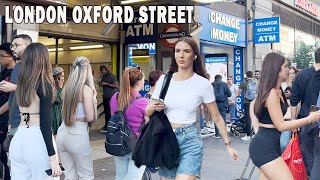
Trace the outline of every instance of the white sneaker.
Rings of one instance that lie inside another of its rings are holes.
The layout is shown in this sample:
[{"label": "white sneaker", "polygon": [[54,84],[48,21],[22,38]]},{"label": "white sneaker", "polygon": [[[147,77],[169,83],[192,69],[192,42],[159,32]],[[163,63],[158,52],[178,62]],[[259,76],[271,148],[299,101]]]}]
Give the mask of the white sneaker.
[{"label": "white sneaker", "polygon": [[211,133],[215,133],[215,128],[211,128],[205,127],[206,130]]},{"label": "white sneaker", "polygon": [[248,137],[247,135],[241,138],[241,139],[245,141],[247,141],[251,139],[249,135]]},{"label": "white sneaker", "polygon": [[208,123],[210,124],[206,124],[205,127],[213,129],[215,128],[214,125],[215,124]]},{"label": "white sneaker", "polygon": [[205,128],[204,128],[200,130],[201,135],[202,134],[206,134],[211,133]]}]

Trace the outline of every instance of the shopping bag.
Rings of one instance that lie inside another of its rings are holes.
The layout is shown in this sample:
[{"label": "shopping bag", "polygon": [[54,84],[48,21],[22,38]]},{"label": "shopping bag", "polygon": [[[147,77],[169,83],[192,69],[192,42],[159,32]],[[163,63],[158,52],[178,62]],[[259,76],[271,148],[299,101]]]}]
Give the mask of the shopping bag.
[{"label": "shopping bag", "polygon": [[299,141],[298,137],[297,132],[293,132],[295,133],[292,133],[292,138],[286,148],[282,155],[282,156],[284,160],[288,166],[294,178],[294,180],[308,180],[306,171],[302,155],[300,148]]}]

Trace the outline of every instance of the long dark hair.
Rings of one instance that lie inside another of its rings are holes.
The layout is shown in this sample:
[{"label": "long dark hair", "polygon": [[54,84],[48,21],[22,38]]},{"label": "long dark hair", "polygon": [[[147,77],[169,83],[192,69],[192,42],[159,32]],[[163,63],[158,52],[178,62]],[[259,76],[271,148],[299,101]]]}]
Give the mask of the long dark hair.
[{"label": "long dark hair", "polygon": [[[41,85],[43,95],[46,96],[49,94],[54,95],[54,90],[53,85],[54,83],[52,75],[52,69],[51,64],[49,58],[49,54],[48,50],[46,46],[40,43],[30,43],[25,50],[23,55],[21,69],[18,79],[17,87],[16,92],[16,99],[20,106],[27,107],[30,105],[33,99],[36,94],[38,86]],[[52,101],[53,103],[54,96],[52,96]]]},{"label": "long dark hair", "polygon": [[[278,82],[279,76],[280,70],[281,72],[281,67],[285,62],[285,57],[277,53],[270,53],[265,56],[265,57],[263,61],[261,74],[260,78],[259,83],[256,100],[254,106],[254,112],[258,119],[260,119],[262,115],[262,111],[265,106],[266,101],[269,95],[272,88],[276,88]],[[284,99],[285,103],[287,103],[287,101],[283,91],[281,90],[282,91],[282,95]]]},{"label": "long dark hair", "polygon": [[[207,79],[208,79],[207,74],[202,62],[198,45],[197,44],[193,38],[189,37],[182,37],[181,39],[180,37],[176,43],[176,44],[180,42],[184,42],[190,45],[193,50],[195,55],[197,56],[196,60],[194,60],[193,67],[193,71],[199,75]],[[177,72],[178,70],[178,66],[176,62],[175,55],[175,48],[174,46],[172,53],[171,65],[170,68],[169,72],[172,73]]]}]

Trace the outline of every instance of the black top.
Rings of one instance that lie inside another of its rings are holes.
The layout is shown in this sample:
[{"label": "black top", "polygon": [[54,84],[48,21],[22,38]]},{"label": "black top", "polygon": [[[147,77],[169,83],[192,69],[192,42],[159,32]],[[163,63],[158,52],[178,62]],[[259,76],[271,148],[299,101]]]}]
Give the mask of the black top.
[{"label": "black top", "polygon": [[[106,98],[110,98],[117,92],[117,88],[114,88],[107,85],[104,85],[103,88],[103,97]],[[101,79],[101,82],[105,82],[111,84],[115,84],[113,83],[117,82],[117,78],[111,73],[110,72],[106,73]]]},{"label": "black top", "polygon": [[40,100],[40,129],[42,133],[46,146],[48,153],[49,156],[55,155],[56,153],[53,146],[52,137],[52,118],[51,114],[52,104],[52,95],[53,97],[52,90],[50,90],[46,91],[48,92],[46,96],[43,95],[43,92],[42,87],[40,84],[37,90],[37,95],[39,96]]},{"label": "black top", "polygon": [[[10,79],[11,73],[13,69],[9,69],[5,68],[1,71],[0,78],[0,82],[4,80],[5,81],[10,82]],[[0,115],[0,124],[3,124],[0,126],[7,126],[9,118],[9,111],[5,112],[4,114]],[[9,97],[9,93],[8,93],[1,91],[0,92],[0,107],[2,106],[8,101]]]},{"label": "black top", "polygon": [[[311,78],[316,72],[316,71],[314,67],[310,67],[310,68],[305,69],[298,73],[293,83],[290,100],[290,102],[292,106],[297,106],[301,101],[301,108],[299,112],[299,118],[302,118],[308,116],[309,112],[310,105],[315,105],[317,100],[317,98],[307,95],[308,85]],[[318,93],[315,95],[318,96]]]},{"label": "black top", "polygon": [[[300,101],[301,103],[301,108],[299,112],[299,114],[297,118],[303,118],[308,116],[311,105],[316,105],[319,94],[320,88],[320,70],[315,71],[317,70],[313,67],[312,67],[305,69],[298,73],[293,83],[291,95],[290,100],[292,106],[297,106]],[[302,127],[301,128],[301,133],[306,134],[311,134],[319,130],[318,123],[313,123],[315,124],[306,125]]]},{"label": "black top", "polygon": [[40,100],[40,109],[39,113],[37,113],[21,112],[22,116],[24,116],[24,121],[26,122],[27,126],[28,127],[29,127],[28,123],[30,119],[30,115],[40,114],[40,129],[44,139],[46,145],[47,151],[49,156],[55,155],[55,151],[53,146],[52,137],[52,123],[51,116],[52,102],[51,102],[53,94],[52,95],[52,90],[47,90],[48,93],[45,97],[43,93],[42,87],[40,84],[37,90],[37,94]]},{"label": "black top", "polygon": [[[269,114],[268,109],[269,108],[265,107],[263,109],[261,118],[259,120],[260,123],[267,124],[273,124],[273,123]],[[283,115],[285,115],[287,111],[288,105],[285,103],[280,99],[280,104]]]}]

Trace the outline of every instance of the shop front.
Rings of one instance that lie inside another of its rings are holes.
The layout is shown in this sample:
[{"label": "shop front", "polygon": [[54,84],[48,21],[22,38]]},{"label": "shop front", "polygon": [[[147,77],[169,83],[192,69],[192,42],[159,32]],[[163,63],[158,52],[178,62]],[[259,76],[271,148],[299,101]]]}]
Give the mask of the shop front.
[{"label": "shop front", "polygon": [[314,51],[320,47],[320,5],[319,1],[315,1],[309,0],[310,1],[292,0],[281,0],[277,1],[273,1],[272,9],[275,15],[276,16],[280,16],[281,21],[280,32],[280,43],[274,43],[272,46],[273,50],[277,52],[281,52],[287,59],[289,63],[289,66],[293,66],[299,69],[306,68],[310,66],[314,63]]},{"label": "shop front", "polygon": [[[202,58],[204,61],[207,72],[210,76],[210,82],[214,82],[214,77],[219,74],[223,76],[223,81],[227,82],[227,76],[234,76],[234,83],[239,85],[243,80],[243,53],[246,46],[246,20],[241,18],[208,8],[207,7],[197,6],[195,9],[195,20],[202,25],[202,29],[199,35],[200,51]],[[241,104],[241,97],[237,98],[238,104],[238,109],[242,109]]]}]

